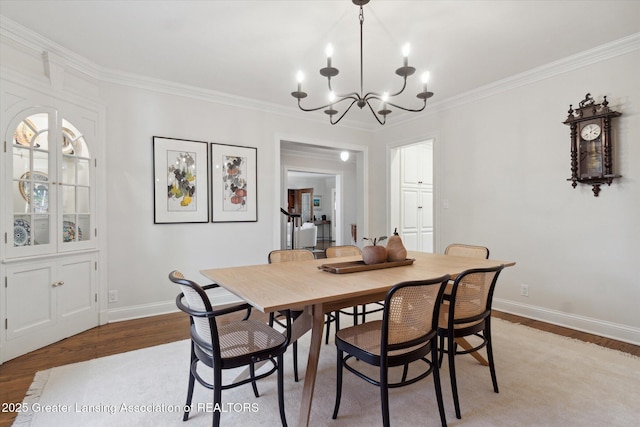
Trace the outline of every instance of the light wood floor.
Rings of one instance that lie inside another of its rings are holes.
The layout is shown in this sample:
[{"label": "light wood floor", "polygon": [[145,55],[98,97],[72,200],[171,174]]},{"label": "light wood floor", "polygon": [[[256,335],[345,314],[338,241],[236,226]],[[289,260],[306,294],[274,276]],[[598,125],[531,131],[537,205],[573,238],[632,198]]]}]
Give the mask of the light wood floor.
[{"label": "light wood floor", "polygon": [[[123,322],[119,322],[97,327],[7,362],[0,366],[0,402],[22,402],[36,372],[54,367],[78,362],[189,338],[188,331],[189,325],[188,318],[181,312],[166,315],[157,316]],[[576,331],[513,315],[494,311],[494,316],[542,330],[600,345],[609,348],[629,353],[640,357],[640,347],[622,342]],[[10,426],[17,414],[0,412],[0,426]],[[252,316],[265,319],[265,315],[254,310]]]}]

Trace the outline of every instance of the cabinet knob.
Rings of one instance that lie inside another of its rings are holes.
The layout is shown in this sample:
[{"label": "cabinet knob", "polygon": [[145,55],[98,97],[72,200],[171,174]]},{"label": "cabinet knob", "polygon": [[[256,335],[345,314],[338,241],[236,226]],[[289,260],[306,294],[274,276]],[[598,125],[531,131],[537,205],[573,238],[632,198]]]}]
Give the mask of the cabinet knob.
[{"label": "cabinet knob", "polygon": [[59,281],[54,283],[53,282],[52,287],[58,287],[64,285],[64,281]]}]

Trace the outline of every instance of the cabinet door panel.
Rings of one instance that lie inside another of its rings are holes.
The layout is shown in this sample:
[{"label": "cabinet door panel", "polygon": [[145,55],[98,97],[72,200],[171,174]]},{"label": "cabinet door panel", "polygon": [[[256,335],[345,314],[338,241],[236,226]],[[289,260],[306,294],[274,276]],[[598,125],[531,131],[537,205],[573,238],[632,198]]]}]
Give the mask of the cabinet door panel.
[{"label": "cabinet door panel", "polygon": [[416,231],[419,226],[418,205],[419,207],[419,194],[418,190],[412,189],[403,189],[401,197],[402,211],[402,218],[403,232]]},{"label": "cabinet door panel", "polygon": [[38,332],[49,327],[56,322],[56,308],[55,293],[51,291],[54,280],[54,271],[52,265],[47,264],[40,266],[33,266],[23,269],[7,269],[7,305],[6,310],[8,322],[7,335],[7,341],[34,332]]},{"label": "cabinet door panel", "polygon": [[[88,320],[92,324],[89,327],[95,326],[96,313],[95,306],[95,291],[92,287],[94,270],[92,267],[93,263],[92,258],[87,259],[63,262],[60,267],[60,276],[65,284],[56,288],[58,303],[59,316],[66,321],[72,320],[78,323],[83,323]],[[89,319],[85,319],[88,315]]]}]

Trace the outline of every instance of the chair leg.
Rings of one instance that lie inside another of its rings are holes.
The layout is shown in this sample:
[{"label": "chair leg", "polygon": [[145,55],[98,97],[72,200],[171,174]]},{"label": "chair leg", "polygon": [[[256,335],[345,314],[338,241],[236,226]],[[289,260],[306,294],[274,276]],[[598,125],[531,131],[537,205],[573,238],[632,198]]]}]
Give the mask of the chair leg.
[{"label": "chair leg", "polygon": [[447,351],[448,355],[449,369],[452,391],[456,416],[459,419],[461,419],[461,415],[458,394],[456,378],[455,369],[455,343],[454,338],[452,333],[448,337]]},{"label": "chair leg", "polygon": [[405,364],[403,367],[403,372],[401,382],[405,382],[407,377],[408,372],[408,368],[409,364]]},{"label": "chair leg", "polygon": [[254,363],[251,363],[249,369],[250,367],[250,375],[252,379],[254,379],[252,382],[251,382],[255,397],[257,398],[260,397],[258,392],[257,385],[255,379],[255,365]]},{"label": "chair leg", "polygon": [[284,376],[283,355],[279,355],[277,358],[278,369],[277,376],[278,398],[279,404],[279,409],[282,425],[283,427],[287,427],[284,399]]},{"label": "chair leg", "polygon": [[353,324],[355,327],[358,323],[358,306],[354,306],[353,309]]},{"label": "chair leg", "polygon": [[[187,397],[185,407],[185,409],[190,408],[191,406],[194,389],[195,381],[195,377],[193,373],[192,369],[196,369],[194,364],[198,362],[197,361],[194,350],[194,345],[191,341],[191,359],[189,369],[189,376]],[[190,413],[189,409],[184,411],[183,417],[183,421],[187,421]]]},{"label": "chair leg", "polygon": [[299,381],[298,370],[298,345],[297,341],[294,341],[293,346],[293,361],[294,377],[294,381],[297,382]]},{"label": "chair leg", "polygon": [[440,377],[439,368],[437,360],[438,355],[437,336],[432,341],[431,356],[435,390],[442,427],[446,427],[447,426],[442,393]]},{"label": "chair leg", "polygon": [[221,369],[213,369],[213,401],[214,405],[213,412],[213,427],[220,427],[221,410],[222,406],[221,405],[222,383],[221,385],[222,377]]},{"label": "chair leg", "polygon": [[444,356],[444,343],[445,345],[444,335],[440,335],[439,340],[439,357],[438,364],[440,368],[442,365],[443,360]]},{"label": "chair leg", "polygon": [[385,363],[382,363],[380,367],[380,386],[381,406],[383,422],[383,427],[389,427],[390,425],[389,407],[388,388],[388,368]]},{"label": "chair leg", "polygon": [[490,316],[486,320],[486,324],[484,334],[487,341],[487,353],[490,371],[494,390],[495,393],[499,393],[493,355],[492,342],[491,335]]},{"label": "chair leg", "polygon": [[333,415],[332,414],[332,419],[336,419],[337,417],[340,405],[342,388],[343,372],[343,352],[337,349],[337,366],[336,373],[337,371],[336,386],[336,398]]},{"label": "chair leg", "polygon": [[329,340],[330,332],[331,318],[331,314],[326,314],[325,317],[326,334],[325,337],[325,345],[328,344]]}]

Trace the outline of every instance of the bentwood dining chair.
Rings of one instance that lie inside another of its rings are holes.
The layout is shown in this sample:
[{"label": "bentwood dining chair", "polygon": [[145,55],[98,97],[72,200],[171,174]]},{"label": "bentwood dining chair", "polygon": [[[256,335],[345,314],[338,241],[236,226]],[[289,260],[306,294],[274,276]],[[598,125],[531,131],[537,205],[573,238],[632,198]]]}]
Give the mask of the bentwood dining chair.
[{"label": "bentwood dining chair", "polygon": [[[447,426],[440,383],[436,331],[443,292],[450,276],[446,275],[436,279],[406,282],[395,285],[386,295],[382,320],[371,321],[340,330],[336,333],[337,361],[337,385],[336,400],[332,418],[337,419],[341,398],[344,367],[369,383],[379,387],[383,422],[384,427],[390,426],[389,403],[389,389],[412,384],[433,373],[436,398],[442,425]],[[389,368],[404,366],[400,381],[390,382]],[[379,367],[379,374],[372,377],[360,365],[362,363]],[[408,378],[408,365],[414,362],[423,364]]]},{"label": "bentwood dining chair", "polygon": [[[270,264],[283,262],[311,260],[316,259],[312,251],[305,249],[294,249],[292,250],[274,250],[269,253],[268,257],[268,261]],[[298,383],[299,379],[297,357],[298,352],[297,341],[293,341],[293,355],[294,381]],[[283,313],[279,312],[277,317],[275,313],[270,313],[269,323],[271,327],[275,323],[284,326],[279,319],[283,318]],[[338,320],[336,319],[336,315],[327,314],[325,322],[328,337],[329,331],[330,323],[334,321],[336,322],[336,331],[338,328]],[[294,310],[289,312],[292,319],[293,320],[297,319],[303,312]]]},{"label": "bentwood dining chair", "polygon": [[[222,391],[251,382],[255,396],[259,397],[256,381],[264,378],[277,371],[277,383],[279,408],[282,425],[286,426],[283,385],[284,381],[284,373],[283,356],[290,341],[291,329],[290,315],[285,316],[287,326],[285,336],[266,324],[249,318],[250,305],[242,304],[217,310],[213,309],[211,302],[205,291],[219,286],[215,283],[202,287],[190,280],[185,279],[180,271],[172,271],[169,275],[170,281],[179,285],[182,291],[176,298],[177,307],[190,316],[191,345],[190,368],[187,397],[183,421],[188,420],[196,380],[205,387],[213,390],[213,399],[214,407],[220,408]],[[222,370],[235,368],[249,365],[250,377],[227,384],[222,384]],[[222,323],[218,324],[217,318],[223,315],[244,310],[248,311],[242,320]],[[199,362],[212,369],[213,374],[211,383],[204,379],[198,371]],[[269,361],[272,365],[268,371],[257,375],[254,366],[259,361]],[[221,410],[213,410],[213,427],[220,426]]]},{"label": "bentwood dining chair", "polygon": [[[456,416],[459,420],[461,416],[455,368],[455,356],[459,354],[468,354],[486,347],[487,355],[494,392],[499,393],[493,356],[493,351],[491,335],[491,312],[492,300],[497,279],[504,266],[500,265],[499,267],[466,270],[458,275],[453,283],[450,300],[444,300],[440,312],[437,331],[440,341],[439,345],[440,353],[439,363],[441,364],[445,351],[448,357],[449,370]],[[471,348],[463,349],[459,348],[455,338],[465,338],[474,339],[469,343]]]},{"label": "bentwood dining chair", "polygon": [[[370,303],[376,307],[368,309],[366,304],[364,304],[359,307],[357,306],[352,307],[352,311],[340,310],[339,313],[353,317],[353,325],[358,325],[358,316],[362,317],[362,323],[366,322],[366,315],[375,313],[383,310],[383,304],[380,302]],[[343,245],[339,246],[330,246],[325,249],[325,257],[330,258],[350,256],[361,256],[362,252],[360,248],[354,245]],[[329,334],[327,329],[327,334],[325,338],[325,342],[328,343]]]},{"label": "bentwood dining chair", "polygon": [[467,257],[476,258],[480,258],[489,259],[489,251],[488,247],[480,246],[455,243],[447,246],[444,253],[447,255]]}]

